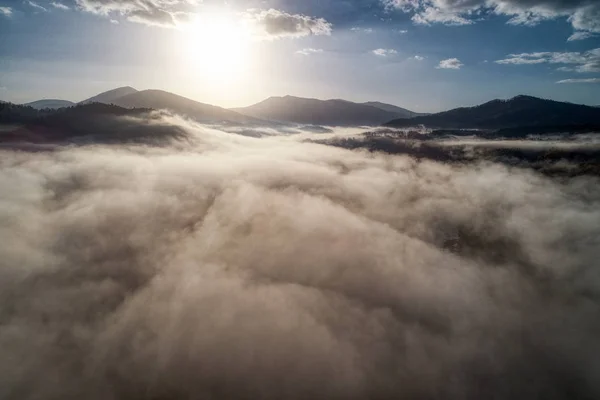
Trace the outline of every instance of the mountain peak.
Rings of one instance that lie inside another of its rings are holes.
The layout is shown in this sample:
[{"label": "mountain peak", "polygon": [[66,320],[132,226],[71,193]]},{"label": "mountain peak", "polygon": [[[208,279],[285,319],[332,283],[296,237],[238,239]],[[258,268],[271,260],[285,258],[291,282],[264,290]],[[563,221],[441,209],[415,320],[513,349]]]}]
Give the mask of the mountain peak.
[{"label": "mountain peak", "polygon": [[510,101],[527,100],[543,100],[543,99],[532,96],[526,95],[521,94],[513,97],[510,99],[509,99]]},{"label": "mountain peak", "polygon": [[88,99],[81,102],[80,104],[93,103],[93,102],[106,103],[111,103],[117,99],[125,96],[130,94],[138,92],[135,88],[128,86],[124,86],[101,93]]},{"label": "mountain peak", "polygon": [[118,98],[113,101],[115,105],[126,108],[146,108],[168,110],[180,115],[186,117],[202,122],[225,122],[248,123],[256,123],[261,122],[254,119],[220,107],[202,103],[170,92],[158,89],[148,89],[150,90],[137,91]]},{"label": "mountain peak", "polygon": [[416,114],[395,106],[387,105],[393,109],[384,109],[383,103],[378,106],[357,103],[342,99],[323,100],[311,98],[304,98],[287,95],[280,97],[272,97],[249,107],[233,109],[238,112],[257,118],[273,121],[305,124],[335,126],[354,126],[379,125],[392,119],[404,116],[412,116]]}]

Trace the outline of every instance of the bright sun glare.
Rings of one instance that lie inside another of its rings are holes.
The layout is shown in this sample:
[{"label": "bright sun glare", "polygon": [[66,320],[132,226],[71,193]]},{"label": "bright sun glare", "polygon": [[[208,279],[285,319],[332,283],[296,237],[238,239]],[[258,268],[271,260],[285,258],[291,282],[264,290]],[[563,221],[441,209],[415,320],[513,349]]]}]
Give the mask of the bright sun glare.
[{"label": "bright sun glare", "polygon": [[187,29],[184,50],[186,58],[190,63],[193,70],[209,78],[221,81],[239,79],[250,61],[250,32],[245,23],[236,19],[233,15],[222,13],[205,14],[191,22]]}]

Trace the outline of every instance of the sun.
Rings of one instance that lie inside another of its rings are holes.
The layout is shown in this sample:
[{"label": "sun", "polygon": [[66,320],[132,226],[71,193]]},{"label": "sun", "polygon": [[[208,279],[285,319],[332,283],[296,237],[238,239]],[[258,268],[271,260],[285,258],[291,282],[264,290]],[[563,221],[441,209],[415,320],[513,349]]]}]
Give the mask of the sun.
[{"label": "sun", "polygon": [[250,53],[251,35],[243,21],[236,19],[234,14],[213,12],[215,13],[206,13],[196,18],[188,24],[185,30],[184,48],[185,58],[195,73],[201,74],[208,78],[221,81],[239,79],[250,62]]}]

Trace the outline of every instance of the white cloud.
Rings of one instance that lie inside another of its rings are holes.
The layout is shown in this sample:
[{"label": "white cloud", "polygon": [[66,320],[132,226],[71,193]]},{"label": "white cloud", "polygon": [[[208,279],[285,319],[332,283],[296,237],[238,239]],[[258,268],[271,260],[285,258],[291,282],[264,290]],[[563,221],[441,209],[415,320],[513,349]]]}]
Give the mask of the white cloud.
[{"label": "white cloud", "polygon": [[387,49],[379,48],[381,49],[376,49],[372,51],[373,54],[380,57],[386,57],[392,55],[394,55],[398,53],[396,50],[392,49]]},{"label": "white cloud", "polygon": [[419,7],[421,3],[421,0],[381,0],[385,8],[392,10],[395,9],[399,9],[405,11],[409,11]]},{"label": "white cloud", "polygon": [[398,30],[397,32],[400,34],[405,34],[409,31],[405,30]]},{"label": "white cloud", "polygon": [[47,12],[48,10],[44,7],[32,1],[26,1],[26,5],[27,4],[32,7],[42,11]]},{"label": "white cloud", "polygon": [[[115,20],[114,16],[121,16],[129,21],[152,26],[167,27],[175,27],[183,25],[198,11],[196,6],[200,4],[202,0],[75,0],[78,9]],[[248,23],[252,29],[254,34],[257,38],[270,39],[285,37],[300,37],[312,35],[330,35],[332,30],[332,24],[323,19],[299,14],[290,14],[280,10],[272,9],[266,10],[250,9],[245,12],[237,14],[240,23]]]},{"label": "white cloud", "polygon": [[435,68],[440,69],[460,69],[464,64],[461,63],[459,59],[455,58],[449,58],[451,59],[447,59],[440,61],[439,65]]},{"label": "white cloud", "polygon": [[135,10],[129,13],[127,17],[128,21],[144,24],[151,26],[166,27],[171,27],[177,25],[174,13],[161,9],[156,8],[152,8],[147,10]]},{"label": "white cloud", "polygon": [[125,15],[130,12],[136,10],[142,10],[152,8],[160,8],[167,7],[169,4],[162,1],[163,0],[150,1],[146,3],[135,0],[74,0],[79,8],[84,11],[105,16],[114,12]]},{"label": "white cloud", "polygon": [[110,23],[115,24],[119,24],[119,21],[114,19],[112,19],[111,18]]},{"label": "white cloud", "polygon": [[418,61],[421,61],[425,59],[425,57],[418,55],[416,55],[412,58]]},{"label": "white cloud", "polygon": [[12,15],[12,9],[10,7],[6,7],[2,6],[4,7],[0,7],[0,15],[3,15],[9,17]]},{"label": "white cloud", "polygon": [[274,39],[288,37],[296,38],[313,35],[330,35],[332,31],[332,24],[322,18],[318,18],[299,14],[291,14],[275,9],[267,10],[248,10],[245,14],[245,18],[253,24],[257,31],[257,37],[265,39]]},{"label": "white cloud", "polygon": [[124,17],[129,21],[152,26],[169,27],[173,27],[177,26],[190,10],[190,7],[196,4],[197,0],[95,0],[75,0],[77,5],[80,10],[102,16],[109,17],[116,14]]},{"label": "white cloud", "polygon": [[600,32],[600,2],[596,0],[380,0],[386,8],[413,14],[412,19],[415,23],[428,25],[434,23],[440,23],[448,25],[464,25],[473,23],[492,14],[510,17],[507,23],[517,25],[535,25],[545,20],[560,18],[566,18],[577,31]]},{"label": "white cloud", "polygon": [[70,8],[62,3],[54,2],[49,3],[55,8],[63,10],[69,10]]},{"label": "white cloud", "polygon": [[565,84],[584,83],[600,83],[600,78],[590,78],[588,79],[567,79],[559,81],[557,83],[561,84]]},{"label": "white cloud", "polygon": [[570,41],[574,41],[587,39],[593,37],[594,35],[593,33],[584,31],[576,31],[578,32],[574,32],[567,40]]},{"label": "white cloud", "polygon": [[577,9],[575,13],[569,17],[569,20],[572,24],[575,29],[584,31],[588,31],[596,33],[600,33],[600,2],[594,0],[594,4],[590,3],[589,6]]},{"label": "white cloud", "polygon": [[364,28],[354,27],[350,29],[352,30],[350,31],[364,33],[366,34],[370,34],[373,33],[373,29],[371,28]]},{"label": "white cloud", "polygon": [[453,25],[457,26],[464,25],[468,25],[473,23],[473,21],[453,12],[449,12],[439,8],[427,7],[417,14],[413,15],[412,19],[415,23],[423,25],[429,25],[432,23],[441,23],[447,25]]},{"label": "white cloud", "polygon": [[323,53],[323,49],[307,48],[304,49],[296,51],[296,55],[297,54],[308,56],[314,54],[316,54]]},{"label": "white cloud", "polygon": [[542,52],[513,54],[509,54],[505,59],[494,61],[499,64],[525,65],[540,64],[563,64],[564,66],[557,68],[562,71],[591,72],[600,72],[600,47],[586,52]]}]

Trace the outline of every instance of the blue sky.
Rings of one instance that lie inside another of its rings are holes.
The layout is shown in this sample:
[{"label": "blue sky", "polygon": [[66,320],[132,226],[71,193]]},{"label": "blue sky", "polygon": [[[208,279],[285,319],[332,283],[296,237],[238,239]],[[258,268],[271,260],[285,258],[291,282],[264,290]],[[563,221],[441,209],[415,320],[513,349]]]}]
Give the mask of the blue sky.
[{"label": "blue sky", "polygon": [[248,105],[273,95],[292,95],[321,98],[342,98],[358,101],[380,100],[418,111],[436,111],[524,94],[587,104],[600,104],[600,2],[596,0],[239,0],[233,1],[159,0],[0,0],[0,99],[23,103],[47,97],[79,101],[105,90],[127,85],[140,89],[156,88],[171,91],[203,102],[229,107]]}]

